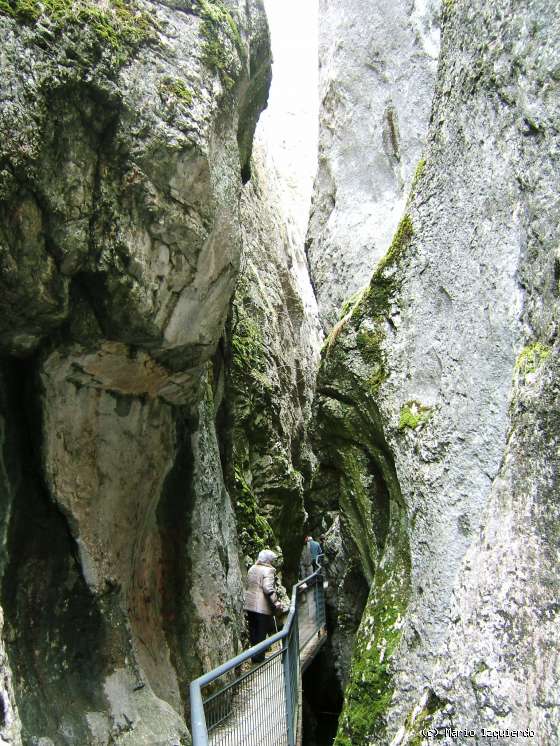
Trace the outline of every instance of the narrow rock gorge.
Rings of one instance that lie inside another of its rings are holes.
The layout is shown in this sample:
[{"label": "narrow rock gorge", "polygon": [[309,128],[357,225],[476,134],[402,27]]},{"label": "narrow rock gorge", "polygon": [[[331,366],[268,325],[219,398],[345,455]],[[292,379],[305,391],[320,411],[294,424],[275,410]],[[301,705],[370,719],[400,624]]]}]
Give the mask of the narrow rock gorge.
[{"label": "narrow rock gorge", "polygon": [[[0,743],[12,746],[174,746],[191,743],[188,683],[248,647],[242,603],[246,571],[262,547],[277,549],[287,586],[297,579],[303,534],[321,537],[326,560],[328,641],[302,680],[304,746],[408,746],[433,743],[560,743],[559,511],[560,421],[560,199],[560,10],[552,0],[396,0],[319,0],[308,16],[291,0],[280,7],[256,0],[0,0]],[[318,112],[296,61],[285,90],[301,86],[299,103],[318,128],[318,147],[289,100],[273,93],[302,34],[311,34],[318,24]],[[271,54],[282,15],[293,52]]]}]

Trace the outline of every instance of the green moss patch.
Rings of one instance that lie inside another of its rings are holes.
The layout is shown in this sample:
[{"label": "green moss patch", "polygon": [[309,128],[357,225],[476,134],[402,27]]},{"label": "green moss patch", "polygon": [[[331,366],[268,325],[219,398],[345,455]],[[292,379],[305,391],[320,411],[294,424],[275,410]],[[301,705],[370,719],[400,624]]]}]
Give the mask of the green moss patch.
[{"label": "green moss patch", "polygon": [[267,519],[259,512],[257,500],[240,467],[235,465],[234,470],[235,508],[238,535],[243,553],[254,560],[261,550],[275,546],[277,542],[273,531]]},{"label": "green moss patch", "polygon": [[[333,474],[338,481],[338,499],[344,528],[356,546],[363,570],[372,578],[370,595],[356,639],[350,676],[335,746],[365,746],[373,735],[382,743],[386,725],[385,717],[393,699],[393,660],[401,639],[403,622],[410,591],[410,561],[406,515],[391,453],[384,435],[384,421],[377,404],[380,387],[390,374],[388,358],[384,349],[388,322],[401,291],[402,275],[400,268],[407,258],[415,234],[411,217],[406,213],[399,225],[387,254],[378,264],[368,287],[343,308],[345,315],[331,334],[323,358],[318,380],[319,406],[317,433],[320,440],[318,451],[326,475]],[[426,407],[409,401],[406,426],[416,426],[429,415]]]},{"label": "green moss patch", "polygon": [[390,266],[401,259],[405,250],[412,240],[414,233],[413,225],[410,217],[407,213],[400,222],[391,244],[385,256],[380,261],[378,267],[378,271]]},{"label": "green moss patch", "polygon": [[[355,746],[368,743],[369,736],[375,735],[379,740],[386,728],[385,717],[394,693],[392,659],[401,640],[404,614],[407,608],[410,588],[410,557],[403,516],[392,515],[392,531],[387,540],[387,547],[382,561],[377,570],[368,601],[357,636],[351,668],[350,680],[345,693],[345,701],[334,746]],[[399,509],[393,504],[393,514]]]},{"label": "green moss patch", "polygon": [[425,424],[430,418],[432,411],[431,407],[423,405],[419,401],[412,400],[403,405],[400,411],[399,424],[399,429],[404,430],[408,428],[414,430]]},{"label": "green moss patch", "polygon": [[419,182],[424,172],[426,164],[425,158],[421,158],[418,162],[413,177],[411,184],[410,194],[412,195],[416,190]]},{"label": "green moss patch", "polygon": [[367,362],[371,370],[367,380],[367,386],[372,393],[376,394],[380,386],[388,377],[386,356],[381,345],[384,339],[384,332],[378,327],[372,329],[366,328],[363,323],[357,332],[356,339],[357,346],[361,354],[363,360]]},{"label": "green moss patch", "polygon": [[234,61],[232,54],[235,49],[242,58],[244,53],[241,37],[236,23],[226,6],[218,0],[195,0],[194,10],[203,19],[202,34],[205,40],[203,47],[203,60],[210,68],[217,71],[226,90],[231,90],[235,84],[232,71]]},{"label": "green moss patch", "polygon": [[525,347],[518,356],[515,367],[518,372],[522,375],[527,375],[533,373],[544,363],[551,353],[551,348],[538,342],[536,342]]},{"label": "green moss patch", "polygon": [[0,0],[0,12],[9,15],[22,23],[31,24],[39,22],[50,25],[54,31],[61,31],[70,26],[89,27],[99,39],[114,49],[118,49],[126,56],[139,44],[153,36],[155,24],[148,14],[137,9],[134,3],[123,0],[113,0],[106,6],[101,6],[91,0]]},{"label": "green moss patch", "polygon": [[[400,280],[391,269],[402,260],[414,234],[411,216],[405,215],[399,225],[387,254],[380,260],[368,287],[349,299],[343,308],[346,314],[333,328],[326,341],[324,351],[324,361],[334,357],[331,353],[339,336],[348,329],[350,334],[355,333],[355,343],[364,361],[370,368],[370,372],[365,381],[368,391],[375,396],[388,375],[386,356],[382,344],[385,337],[385,321],[390,313],[392,303],[400,290]],[[340,354],[344,356],[348,352],[342,349]]]},{"label": "green moss patch", "polygon": [[389,312],[391,302],[399,290],[400,282],[391,271],[404,257],[414,235],[413,222],[407,213],[400,222],[388,251],[378,264],[367,289],[362,292],[360,299],[353,309],[351,316],[355,322],[360,322],[365,318],[372,320],[385,319]]},{"label": "green moss patch", "polygon": [[267,365],[267,360],[262,331],[257,316],[252,313],[252,304],[245,280],[241,280],[237,288],[231,337],[232,369],[233,382],[238,388],[240,393],[249,395],[248,386],[248,380],[250,380],[253,397],[260,396],[272,390],[272,384],[266,375]]},{"label": "green moss patch", "polygon": [[381,331],[377,329],[371,329],[365,328],[363,324],[357,332],[356,342],[363,358],[369,362],[376,363],[378,362],[378,354],[379,346],[384,337]]},{"label": "green moss patch", "polygon": [[229,405],[234,408],[234,425],[231,433],[229,479],[229,486],[235,509],[239,539],[244,555],[254,560],[261,549],[273,547],[278,543],[273,530],[268,521],[260,512],[258,498],[252,483],[251,462],[251,444],[248,438],[258,440],[266,421],[272,389],[272,385],[267,376],[267,360],[262,330],[258,321],[259,310],[253,303],[246,278],[241,277],[237,287],[232,313],[229,341],[231,359],[228,373]]},{"label": "green moss patch", "polygon": [[168,77],[166,77],[161,82],[159,86],[160,93],[166,96],[172,96],[172,97],[186,106],[191,106],[193,99],[193,94],[190,88],[188,88],[182,80]]},{"label": "green moss patch", "polygon": [[364,287],[352,294],[343,304],[341,308],[340,315],[342,317],[352,312],[354,308],[359,302],[366,291],[367,287]]}]

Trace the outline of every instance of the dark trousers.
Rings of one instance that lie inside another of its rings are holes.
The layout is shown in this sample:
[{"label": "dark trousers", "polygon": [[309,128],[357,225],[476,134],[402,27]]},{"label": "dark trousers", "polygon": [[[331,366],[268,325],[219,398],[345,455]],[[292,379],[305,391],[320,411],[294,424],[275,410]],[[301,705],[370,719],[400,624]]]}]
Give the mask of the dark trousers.
[{"label": "dark trousers", "polygon": [[[273,624],[273,616],[251,611],[246,611],[247,618],[248,622],[250,642],[251,646],[263,641],[272,630]],[[264,661],[265,655],[263,651],[262,653],[252,658],[252,661],[256,663]]]}]

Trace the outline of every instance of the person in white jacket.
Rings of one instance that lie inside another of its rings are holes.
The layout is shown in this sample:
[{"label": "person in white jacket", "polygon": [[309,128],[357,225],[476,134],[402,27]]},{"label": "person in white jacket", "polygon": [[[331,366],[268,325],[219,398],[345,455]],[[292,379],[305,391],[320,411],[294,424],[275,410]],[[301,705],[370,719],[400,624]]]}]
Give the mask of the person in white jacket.
[{"label": "person in white jacket", "polygon": [[[259,553],[256,563],[252,565],[248,572],[247,585],[244,607],[247,616],[251,646],[263,641],[272,630],[274,613],[284,610],[276,592],[276,571],[272,563],[276,560],[277,556],[272,550],[263,550]],[[256,663],[263,661],[265,652],[251,659]]]}]

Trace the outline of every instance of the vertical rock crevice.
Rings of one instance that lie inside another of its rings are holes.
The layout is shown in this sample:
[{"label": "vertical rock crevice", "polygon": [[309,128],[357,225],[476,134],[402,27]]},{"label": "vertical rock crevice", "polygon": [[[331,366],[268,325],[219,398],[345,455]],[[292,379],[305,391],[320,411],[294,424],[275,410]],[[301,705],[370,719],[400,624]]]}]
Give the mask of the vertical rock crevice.
[{"label": "vertical rock crevice", "polygon": [[254,152],[251,182],[245,186],[241,205],[244,243],[243,264],[226,330],[226,357],[224,405],[227,416],[225,459],[228,485],[235,502],[242,548],[248,562],[265,546],[278,546],[284,555],[286,582],[293,582],[297,575],[305,515],[303,503],[304,477],[309,475],[311,454],[307,429],[310,416],[320,331],[315,316],[307,306],[296,273],[300,250],[288,229],[275,175],[265,159],[265,150],[259,145]]},{"label": "vertical rock crevice", "polygon": [[[343,746],[365,739],[372,730],[381,733],[384,727],[384,712],[395,691],[391,661],[399,646],[411,589],[410,527],[408,513],[397,474],[392,450],[387,440],[384,420],[375,399],[386,374],[385,359],[379,347],[385,333],[384,315],[399,296],[401,264],[409,238],[403,229],[387,260],[379,267],[367,288],[327,339],[319,372],[315,419],[316,450],[318,462],[308,496],[309,508],[319,521],[329,495],[331,509],[338,513],[337,523],[325,537],[328,557],[330,545],[335,549],[330,581],[338,586],[328,597],[333,622],[331,631],[337,654],[337,672],[345,686],[345,702],[336,743]],[[351,616],[345,613],[349,577],[358,572],[359,586],[369,588],[364,608],[353,607]],[[340,531],[341,540],[337,545],[332,534]],[[337,566],[341,560],[349,565],[341,571]]]},{"label": "vertical rock crevice", "polygon": [[[5,417],[11,424],[8,436],[12,443],[11,478],[14,490],[7,544],[8,561],[3,572],[2,599],[7,622],[5,629],[8,656],[14,675],[16,696],[23,738],[29,740],[36,732],[55,738],[62,728],[66,738],[87,738],[87,728],[73,718],[75,709],[94,712],[103,708],[102,681],[107,669],[105,657],[106,641],[98,602],[89,589],[82,574],[75,547],[66,520],[50,499],[41,468],[41,432],[40,411],[35,389],[36,382],[33,361],[11,366],[7,374],[8,383],[6,401],[9,407]],[[112,633],[118,636],[118,626]],[[69,690],[73,697],[68,701]]]},{"label": "vertical rock crevice", "polygon": [[178,687],[185,708],[184,715],[188,717],[186,698],[189,682],[201,671],[201,661],[194,664],[189,653],[194,647],[195,634],[190,628],[193,620],[187,590],[192,585],[192,569],[187,550],[191,531],[194,500],[192,493],[191,476],[194,469],[194,458],[191,442],[192,423],[184,414],[176,421],[176,436],[177,448],[175,460],[165,479],[160,500],[157,507],[157,518],[162,548],[160,585],[161,591],[161,611],[163,627],[170,652],[170,661],[177,675]]}]

